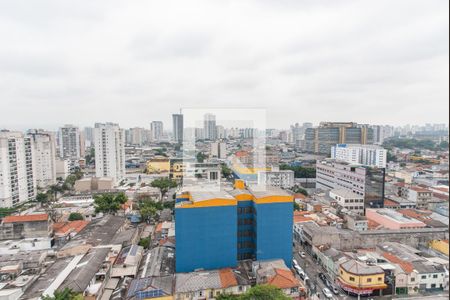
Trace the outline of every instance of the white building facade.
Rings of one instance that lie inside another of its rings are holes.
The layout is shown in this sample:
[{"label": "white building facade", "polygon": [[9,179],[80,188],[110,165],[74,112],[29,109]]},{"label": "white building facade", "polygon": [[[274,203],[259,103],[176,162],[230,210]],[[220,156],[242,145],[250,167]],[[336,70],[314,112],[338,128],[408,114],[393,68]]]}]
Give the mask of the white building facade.
[{"label": "white building facade", "polygon": [[36,179],[36,183],[38,187],[45,188],[52,184],[56,183],[56,144],[54,136],[52,133],[38,130],[34,130],[32,131],[28,131],[28,136],[31,140],[34,154],[33,165],[34,172]]},{"label": "white building facade", "polygon": [[161,121],[152,121],[150,125],[151,133],[153,142],[154,141],[160,141],[163,135],[163,122]]},{"label": "white building facade", "polygon": [[334,189],[329,191],[329,195],[332,199],[336,201],[339,206],[360,215],[364,215],[364,197],[353,192],[345,189]]},{"label": "white building facade", "polygon": [[285,189],[290,188],[294,186],[294,171],[290,170],[281,170],[274,168],[270,171],[258,171],[258,185],[267,185],[276,187],[285,188]]},{"label": "white building facade", "polygon": [[123,179],[125,175],[125,134],[124,130],[120,128],[118,124],[110,123],[97,123],[95,125],[94,134],[96,177],[108,177],[113,178],[115,183],[116,183]]},{"label": "white building facade", "polygon": [[373,145],[349,144],[338,144],[332,147],[331,152],[331,158],[340,161],[342,161],[353,164],[360,164],[372,167],[386,168],[387,150],[379,146]]},{"label": "white building facade", "polygon": [[71,125],[65,125],[59,129],[58,134],[59,155],[61,158],[68,159],[78,160],[81,156],[81,152],[80,133],[78,127]]},{"label": "white building facade", "polygon": [[6,208],[16,206],[25,202],[34,200],[36,193],[36,181],[33,169],[33,150],[31,138],[25,136],[20,132],[10,132],[0,132],[0,207]]}]

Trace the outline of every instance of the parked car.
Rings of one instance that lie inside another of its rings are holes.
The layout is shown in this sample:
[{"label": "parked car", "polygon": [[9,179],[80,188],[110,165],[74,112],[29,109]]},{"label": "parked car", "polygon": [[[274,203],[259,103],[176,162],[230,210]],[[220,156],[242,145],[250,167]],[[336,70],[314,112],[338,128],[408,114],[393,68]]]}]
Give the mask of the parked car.
[{"label": "parked car", "polygon": [[339,295],[339,291],[337,287],[333,285],[331,287],[332,292],[336,295]]},{"label": "parked car", "polygon": [[328,288],[324,288],[322,291],[326,298],[328,299],[332,299],[333,297],[332,293],[331,292]]},{"label": "parked car", "polygon": [[294,265],[295,266],[299,266],[297,261],[294,259],[292,261]]},{"label": "parked car", "polygon": [[299,275],[302,280],[303,280],[308,276],[303,272],[299,272]]},{"label": "parked car", "polygon": [[305,252],[300,252],[299,254],[301,258],[305,258],[306,256]]},{"label": "parked car", "polygon": [[325,274],[321,273],[318,274],[318,275],[321,280],[322,280],[322,282],[326,284],[327,279],[326,278]]}]

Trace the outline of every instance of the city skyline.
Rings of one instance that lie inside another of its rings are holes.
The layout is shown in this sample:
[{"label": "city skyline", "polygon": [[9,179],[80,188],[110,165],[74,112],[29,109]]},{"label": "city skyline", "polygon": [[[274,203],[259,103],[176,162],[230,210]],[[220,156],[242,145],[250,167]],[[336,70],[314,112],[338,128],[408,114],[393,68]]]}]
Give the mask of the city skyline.
[{"label": "city skyline", "polygon": [[[96,123],[106,123],[111,122],[119,124],[121,128],[127,129],[140,128],[151,130],[151,120],[145,124],[136,124],[128,126],[124,126],[120,123],[110,120],[105,120],[101,121],[97,121],[87,124],[62,123],[54,126],[46,127],[33,126],[33,124],[14,127],[0,127],[1,130],[25,132],[29,130],[43,130],[57,133],[59,129],[67,125],[78,127],[81,131],[87,128],[94,128]],[[316,123],[312,123],[314,127],[318,127],[321,122],[352,122],[363,125],[380,126],[391,126],[395,128],[416,127],[425,127],[427,124],[432,125],[444,125],[448,130],[449,126],[449,122],[432,122],[432,121],[424,123],[409,123],[397,125],[386,123],[363,123],[352,120],[339,120],[337,121],[323,120]],[[291,126],[293,126],[297,123],[301,125],[304,123],[311,123],[307,120],[301,122],[292,122],[285,127],[267,127],[263,129],[271,129],[283,131],[291,130]],[[162,121],[164,126],[163,133],[173,133],[173,119],[166,122]],[[230,126],[224,126],[225,129],[238,128],[254,128],[250,126],[236,126],[231,122],[226,123]],[[217,126],[223,126],[223,124],[217,121]],[[202,128],[202,125],[197,125],[196,128]],[[172,115],[170,115],[171,119]]]},{"label": "city skyline", "polygon": [[181,2],[172,3],[92,4],[83,8],[45,2],[38,7],[26,6],[13,2],[1,4],[3,36],[0,64],[2,118],[0,128],[55,128],[62,124],[73,123],[83,126],[99,121],[114,121],[125,127],[148,124],[149,120],[160,120],[169,125],[173,114],[183,107],[265,108],[270,112],[267,127],[286,128],[292,123],[308,120],[317,123],[321,120],[337,121],[350,120],[360,123],[399,125],[412,122],[425,123],[432,118],[436,123],[448,122],[448,1],[422,1],[360,3],[352,1],[323,4],[308,4],[295,1],[267,2],[241,2],[212,1],[197,7]]}]

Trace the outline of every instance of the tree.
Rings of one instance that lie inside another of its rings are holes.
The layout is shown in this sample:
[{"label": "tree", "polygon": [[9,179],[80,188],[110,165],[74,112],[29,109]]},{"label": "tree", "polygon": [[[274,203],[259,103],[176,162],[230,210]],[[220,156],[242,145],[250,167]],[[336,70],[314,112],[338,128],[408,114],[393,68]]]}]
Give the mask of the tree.
[{"label": "tree", "polygon": [[166,177],[167,178],[163,178],[155,179],[155,180],[151,182],[151,186],[154,187],[159,188],[161,194],[161,198],[162,197],[167,193],[170,188],[174,188],[178,185],[176,181],[172,180],[171,179]]},{"label": "tree", "polygon": [[299,211],[300,209],[300,205],[294,201],[293,203],[294,211]]},{"label": "tree", "polygon": [[232,173],[232,171],[229,167],[224,164],[221,167],[222,176],[226,178],[230,177]]},{"label": "tree", "polygon": [[157,212],[162,210],[164,207],[162,203],[160,202],[156,202],[154,201],[150,198],[141,197],[138,205],[142,220],[148,221],[153,218],[156,218],[157,214]]},{"label": "tree", "polygon": [[48,191],[52,197],[52,201],[56,201],[57,199],[58,193],[64,192],[63,191],[63,189],[57,184],[52,184],[54,185],[50,185]]},{"label": "tree", "polygon": [[287,300],[292,299],[285,295],[284,295],[282,291],[278,288],[274,286],[268,285],[257,285],[248,290],[248,291],[239,298],[241,300]]},{"label": "tree", "polygon": [[46,205],[47,204],[49,199],[48,194],[44,193],[41,193],[41,192],[36,195],[36,201],[40,203],[41,207]]},{"label": "tree", "polygon": [[95,148],[93,147],[91,147],[88,153],[85,155],[86,165],[93,165],[95,162]]},{"label": "tree", "polygon": [[206,158],[206,155],[204,153],[200,152],[198,152],[196,156],[197,160],[199,163],[203,163]]},{"label": "tree", "polygon": [[127,199],[124,193],[120,193],[115,195],[113,194],[107,194],[95,195],[94,198],[94,203],[95,211],[97,212],[101,212],[110,214],[114,214],[120,209],[122,204],[126,203]]},{"label": "tree", "polygon": [[73,212],[72,214],[71,212],[68,218],[68,221],[85,220],[84,219],[83,215],[77,212]]},{"label": "tree", "polygon": [[141,238],[138,244],[138,245],[143,247],[144,249],[148,249],[150,245],[151,240],[150,237],[145,237],[147,238]]},{"label": "tree", "polygon": [[221,294],[216,297],[217,300],[239,300],[240,298],[240,296],[239,295],[227,294]]},{"label": "tree", "polygon": [[63,291],[55,291],[53,297],[47,296],[43,296],[42,299],[45,300],[82,300],[83,298],[84,297],[80,294],[76,293],[72,290],[71,289],[66,287]]},{"label": "tree", "polygon": [[288,164],[284,164],[280,165],[280,167],[281,170],[290,170],[294,171],[294,176],[297,178],[315,178],[316,176],[316,172],[315,168],[311,167],[294,166],[286,165]]},{"label": "tree", "polygon": [[144,206],[140,207],[139,211],[141,215],[142,220],[149,220],[157,215],[157,210],[154,206],[146,205],[142,205]]},{"label": "tree", "polygon": [[306,196],[308,196],[308,192],[303,188],[298,186],[299,185],[297,185],[293,187],[292,190],[295,193],[300,193]]}]

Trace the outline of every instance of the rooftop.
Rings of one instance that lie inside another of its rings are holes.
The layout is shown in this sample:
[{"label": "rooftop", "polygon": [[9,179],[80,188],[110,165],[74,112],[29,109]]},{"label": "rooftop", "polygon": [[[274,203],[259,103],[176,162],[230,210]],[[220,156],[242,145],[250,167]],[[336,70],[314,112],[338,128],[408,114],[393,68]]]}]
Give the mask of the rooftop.
[{"label": "rooftop", "polygon": [[127,299],[145,299],[157,297],[169,296],[173,295],[174,276],[165,276],[163,277],[147,277],[143,278],[135,279],[130,283],[127,293]]},{"label": "rooftop", "polygon": [[387,252],[383,252],[382,254],[384,258],[385,258],[392,263],[398,264],[403,270],[404,272],[409,273],[413,272],[414,268],[412,264],[412,263],[405,261],[396,256],[392,254]]},{"label": "rooftop", "polygon": [[145,264],[142,273],[143,277],[167,276],[175,274],[175,250],[170,247],[159,246],[149,250],[145,260],[144,258]]},{"label": "rooftop", "polygon": [[341,267],[346,271],[352,274],[357,275],[367,275],[380,274],[384,273],[383,269],[378,266],[374,265],[369,265],[362,262],[356,261],[358,260],[351,259],[341,264]]},{"label": "rooftop", "polygon": [[5,223],[27,222],[43,221],[47,221],[48,219],[48,214],[31,214],[29,215],[7,216],[3,218],[2,222]]},{"label": "rooftop", "polygon": [[41,274],[37,280],[27,289],[23,297],[25,299],[31,299],[35,298],[43,293],[55,280],[62,270],[64,270],[74,257],[67,257],[60,259],[56,260],[53,264],[48,267],[43,274]]},{"label": "rooftop", "polygon": [[220,289],[227,288],[233,286],[237,286],[238,282],[232,269],[226,267],[226,269],[206,271],[202,271],[187,273],[176,273],[176,282],[175,286],[176,293],[184,293],[198,291],[208,289]]},{"label": "rooftop", "polygon": [[332,193],[343,198],[360,199],[364,199],[364,197],[353,192],[345,189],[333,189],[329,191],[331,195],[331,193]]},{"label": "rooftop", "polygon": [[395,221],[399,223],[406,223],[404,224],[412,223],[416,223],[425,225],[424,223],[416,219],[403,214],[394,210],[386,208],[382,208],[380,209],[367,209],[368,212],[372,211],[378,214]]},{"label": "rooftop", "polygon": [[108,253],[110,252],[111,248],[105,247],[107,248],[99,248],[91,249],[81,260],[75,268],[67,277],[57,290],[64,290],[66,287],[71,289],[75,292],[80,293],[84,292],[95,275],[102,267],[103,264],[107,258]]},{"label": "rooftop", "polygon": [[102,218],[91,221],[84,229],[83,229],[71,240],[60,249],[64,250],[84,244],[87,244],[92,246],[105,245],[109,244],[113,239],[116,233],[120,232],[120,228],[125,224],[125,218],[118,216],[107,215]]}]

